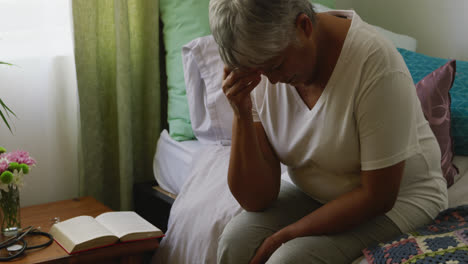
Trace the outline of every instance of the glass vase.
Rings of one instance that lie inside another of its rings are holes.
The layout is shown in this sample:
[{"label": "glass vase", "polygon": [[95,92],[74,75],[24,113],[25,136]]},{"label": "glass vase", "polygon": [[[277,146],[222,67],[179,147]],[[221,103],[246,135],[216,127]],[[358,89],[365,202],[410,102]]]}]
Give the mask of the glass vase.
[{"label": "glass vase", "polygon": [[19,190],[17,187],[10,184],[8,187],[8,191],[2,189],[0,190],[1,198],[0,196],[1,218],[1,231],[4,236],[13,236],[17,234],[21,227],[20,218],[20,199]]}]

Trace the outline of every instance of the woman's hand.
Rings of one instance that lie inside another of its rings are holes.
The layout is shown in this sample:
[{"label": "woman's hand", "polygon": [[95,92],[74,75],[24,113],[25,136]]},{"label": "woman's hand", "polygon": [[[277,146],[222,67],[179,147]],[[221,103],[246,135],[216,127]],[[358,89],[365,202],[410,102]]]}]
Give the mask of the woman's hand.
[{"label": "woman's hand", "polygon": [[291,237],[286,235],[286,229],[282,229],[271,236],[265,239],[261,245],[257,250],[254,256],[249,263],[250,264],[261,264],[266,263],[271,256],[282,244],[287,242],[287,241],[291,240]]},{"label": "woman's hand", "polygon": [[224,71],[222,86],[223,91],[227,98],[236,116],[240,117],[248,115],[249,116],[251,115],[252,101],[251,103],[250,93],[259,83],[261,79],[261,74],[257,71],[242,71],[238,69],[232,70],[225,66]]}]

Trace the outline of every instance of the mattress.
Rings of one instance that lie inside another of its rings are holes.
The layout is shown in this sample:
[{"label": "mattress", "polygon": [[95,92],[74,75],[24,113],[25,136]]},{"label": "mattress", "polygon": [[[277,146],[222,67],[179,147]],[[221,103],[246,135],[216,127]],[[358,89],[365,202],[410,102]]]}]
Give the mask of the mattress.
[{"label": "mattress", "polygon": [[191,166],[193,154],[197,152],[203,145],[197,140],[192,140],[180,142],[176,141],[169,136],[167,130],[163,130],[157,143],[156,152],[153,163],[153,172],[156,180],[161,188],[173,194],[178,195],[183,184],[189,175],[189,171]]}]

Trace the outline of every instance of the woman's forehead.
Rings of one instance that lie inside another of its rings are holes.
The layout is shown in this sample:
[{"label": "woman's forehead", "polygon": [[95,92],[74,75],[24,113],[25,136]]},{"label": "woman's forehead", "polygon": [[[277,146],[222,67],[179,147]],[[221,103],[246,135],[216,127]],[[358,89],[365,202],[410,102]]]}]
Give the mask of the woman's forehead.
[{"label": "woman's forehead", "polygon": [[287,48],[270,58],[265,61],[259,61],[259,59],[254,57],[248,57],[250,58],[244,57],[243,59],[239,60],[239,65],[235,68],[239,68],[243,70],[256,70],[267,71],[278,66],[290,53],[290,47],[288,46]]},{"label": "woman's forehead", "polygon": [[270,70],[277,67],[278,65],[282,63],[286,56],[288,56],[287,49],[286,49],[279,54],[266,61],[260,65],[260,68],[263,70]]}]

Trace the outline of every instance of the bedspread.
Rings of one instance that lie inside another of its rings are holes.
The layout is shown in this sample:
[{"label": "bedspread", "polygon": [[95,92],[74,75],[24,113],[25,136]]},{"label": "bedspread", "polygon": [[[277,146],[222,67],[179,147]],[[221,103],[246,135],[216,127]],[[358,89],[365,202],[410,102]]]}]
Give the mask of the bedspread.
[{"label": "bedspread", "polygon": [[170,264],[195,263],[205,264],[216,263],[216,255],[218,240],[227,222],[242,211],[241,207],[230,193],[227,182],[227,174],[229,162],[230,146],[207,145],[195,153],[189,175],[172,207],[169,218],[168,229],[153,259],[153,263]]},{"label": "bedspread", "polygon": [[381,244],[372,248],[366,249],[363,251],[369,264],[415,263],[419,264],[444,263],[457,264],[468,263],[468,205],[446,209],[438,215],[432,224],[420,228],[411,233],[405,234],[386,244]]}]

